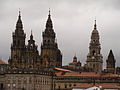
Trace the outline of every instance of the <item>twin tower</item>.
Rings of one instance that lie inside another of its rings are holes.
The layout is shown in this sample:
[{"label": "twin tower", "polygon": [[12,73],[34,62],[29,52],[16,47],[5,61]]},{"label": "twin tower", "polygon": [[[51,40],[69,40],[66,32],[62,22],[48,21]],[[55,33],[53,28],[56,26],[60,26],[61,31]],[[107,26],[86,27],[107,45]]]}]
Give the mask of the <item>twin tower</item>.
[{"label": "twin tower", "polygon": [[[43,40],[41,46],[41,51],[40,55],[39,52],[37,48],[37,44],[36,46],[35,41],[33,38],[33,36],[32,31],[30,37],[30,38],[27,45],[25,44],[26,34],[24,33],[23,26],[21,18],[20,11],[19,13],[18,20],[17,20],[15,32],[13,32],[12,36],[13,40],[11,46],[11,56],[8,61],[11,67],[11,68],[26,69],[39,69],[43,68],[58,67],[62,67],[62,56],[61,52],[58,48],[58,45],[55,39],[56,39],[56,35],[54,31],[52,22],[51,18],[50,11],[49,12],[48,19],[47,19],[45,31],[42,34]],[[99,34],[97,29],[96,20],[95,21],[94,29],[92,32],[91,39],[89,47],[89,52],[87,56],[87,60],[86,63],[87,67],[91,69],[95,72],[102,72],[103,68],[103,58],[101,52],[101,48],[99,40]],[[111,50],[107,61],[107,70],[113,72],[115,68],[115,61],[114,56]]]},{"label": "twin tower", "polygon": [[13,37],[12,41],[13,39],[11,46],[11,56],[8,61],[11,67],[11,68],[24,69],[38,69],[52,67],[58,66],[62,66],[62,56],[61,52],[58,48],[58,45],[56,41],[55,42],[56,36],[56,35],[54,31],[51,18],[50,11],[49,12],[48,19],[47,19],[45,31],[42,34],[43,40],[41,46],[41,51],[40,56],[38,51],[37,49],[37,45],[35,44],[35,40],[33,39],[33,35],[31,31],[30,40],[29,38],[27,46],[25,43],[26,35],[24,32],[21,17],[20,11],[19,13],[18,20],[17,20],[15,32],[12,33],[12,39]]}]

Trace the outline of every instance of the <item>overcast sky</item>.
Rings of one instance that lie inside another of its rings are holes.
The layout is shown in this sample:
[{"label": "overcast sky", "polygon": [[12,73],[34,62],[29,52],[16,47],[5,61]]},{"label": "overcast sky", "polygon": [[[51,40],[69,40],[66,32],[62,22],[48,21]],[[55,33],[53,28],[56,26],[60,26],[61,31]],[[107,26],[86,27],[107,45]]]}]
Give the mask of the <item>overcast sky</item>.
[{"label": "overcast sky", "polygon": [[57,40],[59,47],[63,54],[63,64],[66,64],[72,61],[73,56],[76,54],[79,60],[84,64],[86,60],[86,55],[87,57],[91,33],[92,32],[95,18],[96,18],[97,22],[97,27],[100,35],[100,39],[102,50],[101,52],[104,58],[104,63],[108,55],[110,49],[112,49],[115,56],[117,62],[117,66],[120,65],[120,0],[0,0],[0,56],[3,60],[7,61],[10,55],[10,48],[12,40],[12,32],[14,32],[16,23],[18,16],[19,7],[21,9],[22,19],[24,27],[25,33],[27,34],[26,43],[29,38],[30,32],[32,28],[33,32],[34,38],[36,40],[36,44],[39,46],[38,49],[40,52],[40,47],[42,39],[42,31],[44,31],[46,22],[48,15],[48,11],[50,7],[51,11],[51,15],[53,23],[54,29],[57,35]]}]

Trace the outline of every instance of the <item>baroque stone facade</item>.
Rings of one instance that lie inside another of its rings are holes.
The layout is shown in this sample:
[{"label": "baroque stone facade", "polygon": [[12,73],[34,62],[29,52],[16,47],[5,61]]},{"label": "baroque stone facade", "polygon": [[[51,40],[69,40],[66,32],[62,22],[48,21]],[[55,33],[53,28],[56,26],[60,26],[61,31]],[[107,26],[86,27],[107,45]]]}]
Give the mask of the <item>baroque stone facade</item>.
[{"label": "baroque stone facade", "polygon": [[101,52],[101,47],[99,39],[100,39],[99,33],[97,29],[96,20],[95,21],[94,30],[92,31],[90,44],[89,47],[89,52],[87,56],[86,64],[84,65],[79,61],[77,61],[77,57],[75,55],[73,58],[73,62],[69,63],[69,65],[63,66],[62,65],[62,55],[60,50],[56,41],[56,35],[54,31],[50,13],[50,10],[49,13],[44,32],[42,33],[42,37],[43,39],[41,45],[41,50],[40,55],[38,49],[37,51],[37,46],[35,43],[35,39],[34,41],[32,30],[31,32],[30,39],[29,39],[27,44],[25,43],[26,39],[26,35],[23,26],[20,11],[19,13],[18,20],[17,20],[15,32],[12,33],[12,34],[11,55],[8,61],[8,62],[9,63],[4,65],[0,64],[0,90],[70,90],[75,86],[79,85],[82,83],[107,83],[114,84],[112,83],[119,85],[120,83],[120,75],[117,75],[120,73],[120,69],[118,66],[117,70],[115,66],[116,61],[113,54],[112,50],[110,50],[110,52],[106,61],[107,65],[105,70],[103,70],[103,58]]},{"label": "baroque stone facade", "polygon": [[33,39],[33,35],[31,30],[30,40],[29,38],[27,46],[25,43],[26,34],[24,33],[23,26],[21,18],[21,15],[19,11],[19,14],[17,22],[15,31],[12,35],[13,39],[11,47],[11,56],[8,62],[9,62],[9,63],[11,67],[11,68],[15,68],[28,69],[26,68],[33,69],[38,69],[47,67],[62,66],[62,57],[61,52],[58,48],[57,42],[55,41],[56,37],[55,32],[54,32],[51,18],[50,11],[49,12],[48,19],[46,23],[46,28],[44,32],[43,33],[43,41],[41,45],[41,52],[40,56],[39,53],[37,49],[37,45],[35,44],[35,40]]},{"label": "baroque stone facade", "polygon": [[39,51],[37,50],[37,46],[35,43],[35,39],[34,41],[32,30],[31,33],[30,38],[27,45],[25,43],[26,39],[26,35],[23,29],[23,25],[22,23],[20,11],[19,13],[18,20],[17,20],[15,32],[12,33],[12,37],[11,52],[11,56],[8,61],[9,68],[5,69],[3,75],[1,71],[1,77],[5,77],[3,78],[3,82],[1,78],[1,87],[0,89],[5,90],[24,90],[22,89],[29,90],[54,90],[53,87],[53,72],[50,71],[53,67],[58,66],[62,66],[62,57],[61,52],[58,48],[57,42],[55,41],[56,37],[55,32],[54,32],[51,18],[50,11],[49,12],[48,19],[46,23],[46,28],[44,32],[43,33],[43,42],[41,45],[41,53],[39,56]]},{"label": "baroque stone facade", "polygon": [[47,66],[47,68],[54,67],[59,67],[57,66],[61,67],[62,65],[62,56],[61,52],[58,48],[58,45],[55,39],[56,39],[56,35],[54,31],[52,22],[50,12],[49,10],[48,20],[47,18],[46,28],[44,32],[42,33],[43,39],[43,41],[41,47],[41,53],[40,58],[42,62],[42,67],[46,68]]},{"label": "baroque stone facade", "polygon": [[25,45],[25,42],[26,34],[24,33],[23,26],[21,18],[20,11],[19,13],[18,20],[16,26],[15,33],[14,31],[12,35],[13,39],[11,47],[11,57],[8,62],[9,62],[11,68],[15,68],[28,69],[26,68],[33,69],[40,68],[40,63],[39,54],[37,48],[36,44],[35,46],[35,41],[33,40],[33,36],[31,32],[30,40],[28,40],[28,45]]}]

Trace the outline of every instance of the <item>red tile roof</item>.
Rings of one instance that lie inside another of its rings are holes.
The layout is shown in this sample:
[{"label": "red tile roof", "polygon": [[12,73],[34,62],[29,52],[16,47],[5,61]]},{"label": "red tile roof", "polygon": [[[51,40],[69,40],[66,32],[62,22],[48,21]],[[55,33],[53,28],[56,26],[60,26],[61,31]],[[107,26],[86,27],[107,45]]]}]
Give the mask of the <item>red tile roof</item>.
[{"label": "red tile roof", "polygon": [[71,72],[73,71],[61,68],[55,67],[54,69],[61,71]]},{"label": "red tile roof", "polygon": [[78,72],[73,72],[75,71],[71,72],[67,72],[64,74],[61,73],[63,72],[57,72],[56,75],[59,76],[99,76],[100,74],[92,72],[80,72],[82,73]]},{"label": "red tile roof", "polygon": [[2,61],[4,60],[0,60],[0,64],[7,64],[9,63]]},{"label": "red tile roof", "polygon": [[66,67],[77,67],[74,65],[69,65]]},{"label": "red tile roof", "polygon": [[92,86],[100,87],[100,86],[105,89],[120,89],[120,86],[119,86],[115,84],[94,84],[96,85],[92,84],[82,84],[78,85],[71,88],[85,88],[83,89],[87,88],[94,87]]},{"label": "red tile roof", "polygon": [[77,62],[72,62],[70,63],[69,62],[69,66],[71,64],[75,64],[74,65],[79,63]]},{"label": "red tile roof", "polygon": [[100,74],[102,73],[89,72],[79,72],[69,71],[71,72],[67,72],[63,74],[61,73],[63,72],[56,72],[56,76],[61,77],[61,76],[64,77],[62,76],[66,77],[71,76],[72,77],[73,76],[77,76],[84,77],[82,76],[87,77],[120,77],[120,75],[109,73],[104,73]]}]

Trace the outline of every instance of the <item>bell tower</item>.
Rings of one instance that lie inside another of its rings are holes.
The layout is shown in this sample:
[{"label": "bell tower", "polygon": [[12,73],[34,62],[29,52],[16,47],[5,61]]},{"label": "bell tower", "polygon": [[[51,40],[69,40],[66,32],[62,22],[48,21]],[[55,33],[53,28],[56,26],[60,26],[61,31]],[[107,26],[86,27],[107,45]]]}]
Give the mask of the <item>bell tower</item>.
[{"label": "bell tower", "polygon": [[15,68],[24,68],[24,64],[25,62],[24,58],[26,47],[25,42],[26,34],[24,33],[23,26],[21,18],[20,10],[19,13],[18,20],[17,20],[15,32],[12,33],[12,36],[13,40],[11,46],[11,57],[8,62],[9,62],[10,65]]},{"label": "bell tower", "polygon": [[96,21],[95,19],[94,30],[92,32],[91,39],[89,47],[89,52],[87,56],[87,62],[86,60],[88,68],[90,68],[95,72],[99,72],[99,74],[102,70],[103,60],[101,59],[103,59],[102,55],[100,51],[101,51],[101,48],[99,40],[99,33],[97,29]]},{"label": "bell tower", "polygon": [[46,24],[46,28],[44,32],[42,34],[43,40],[41,46],[41,53],[40,57],[42,61],[42,67],[51,67],[60,66],[58,67],[62,66],[62,56],[61,52],[58,48],[58,45],[55,39],[56,39],[56,35],[54,31],[52,22],[50,13],[50,9],[49,12],[48,18]]}]

